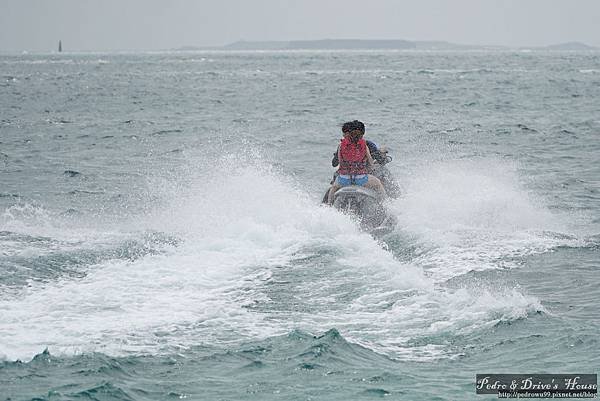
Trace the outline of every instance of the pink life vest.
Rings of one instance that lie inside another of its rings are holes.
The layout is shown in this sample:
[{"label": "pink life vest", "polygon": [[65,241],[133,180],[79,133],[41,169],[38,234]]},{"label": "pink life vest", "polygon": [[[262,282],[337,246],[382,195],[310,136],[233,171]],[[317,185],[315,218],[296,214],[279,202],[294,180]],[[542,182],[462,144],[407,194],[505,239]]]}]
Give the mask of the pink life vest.
[{"label": "pink life vest", "polygon": [[367,148],[366,141],[361,138],[357,143],[353,143],[349,138],[342,138],[339,150],[339,166],[338,173],[341,175],[352,175],[350,176],[367,174],[367,169],[366,154]]}]

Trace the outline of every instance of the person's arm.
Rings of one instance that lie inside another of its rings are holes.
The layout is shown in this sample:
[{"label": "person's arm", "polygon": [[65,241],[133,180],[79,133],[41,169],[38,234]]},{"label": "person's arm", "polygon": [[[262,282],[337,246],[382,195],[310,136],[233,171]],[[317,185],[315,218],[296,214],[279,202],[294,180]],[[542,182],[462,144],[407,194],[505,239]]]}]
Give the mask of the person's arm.
[{"label": "person's arm", "polygon": [[378,163],[383,164],[384,159],[382,154],[381,154],[379,149],[375,143],[369,140],[367,140],[367,146],[373,160],[377,161]]},{"label": "person's arm", "polygon": [[366,155],[368,163],[372,169],[373,167],[374,169],[374,162],[368,147],[366,147]]},{"label": "person's arm", "polygon": [[332,163],[332,167],[337,167],[339,163],[339,145],[338,148],[334,154],[333,156]]}]

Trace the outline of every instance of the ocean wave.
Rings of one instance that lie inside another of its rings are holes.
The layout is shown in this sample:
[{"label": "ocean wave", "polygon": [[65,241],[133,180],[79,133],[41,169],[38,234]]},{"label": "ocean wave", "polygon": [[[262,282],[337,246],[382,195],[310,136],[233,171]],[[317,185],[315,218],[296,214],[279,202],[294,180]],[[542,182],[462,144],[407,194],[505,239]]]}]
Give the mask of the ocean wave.
[{"label": "ocean wave", "polygon": [[518,258],[549,251],[560,246],[578,246],[583,240],[568,223],[570,217],[551,212],[540,198],[526,189],[520,179],[516,165],[512,162],[490,158],[470,158],[472,159],[442,161],[423,166],[422,170],[405,180],[406,191],[403,197],[391,205],[399,218],[399,231],[406,237],[420,244],[424,250],[412,261],[423,267],[437,283],[471,271],[508,268]]},{"label": "ocean wave", "polygon": [[[538,301],[515,290],[455,290],[438,287],[440,275],[427,277],[419,259],[400,261],[388,247],[360,230],[354,219],[329,208],[318,206],[293,178],[277,171],[258,154],[238,153],[190,164],[177,174],[149,179],[148,188],[154,203],[145,207],[142,215],[133,212],[109,230],[100,230],[107,222],[79,237],[78,247],[89,248],[105,239],[128,251],[110,258],[104,253],[77,278],[59,277],[49,282],[34,282],[18,296],[2,299],[3,320],[0,324],[0,351],[7,359],[28,359],[45,346],[58,355],[85,352],[101,352],[111,355],[170,353],[199,344],[237,344],[282,334],[292,330],[325,331],[335,326],[345,338],[379,353],[409,360],[427,360],[452,357],[454,351],[444,342],[415,345],[414,339],[438,334],[451,336],[492,326],[497,320],[526,316],[529,311],[543,310]],[[56,216],[33,206],[12,207],[5,214],[4,224],[21,233],[31,235],[49,234],[53,240],[73,238],[83,232],[74,229],[58,232]],[[141,233],[158,233],[178,241],[159,252],[134,252],[137,242],[127,243],[124,238],[137,239]],[[435,233],[434,216],[419,215],[413,208],[411,216]],[[438,269],[446,269],[453,255],[439,261]],[[473,220],[486,227],[491,220]],[[407,230],[415,226],[405,219]],[[411,206],[409,194],[404,205]],[[44,222],[43,228],[31,222]]]}]

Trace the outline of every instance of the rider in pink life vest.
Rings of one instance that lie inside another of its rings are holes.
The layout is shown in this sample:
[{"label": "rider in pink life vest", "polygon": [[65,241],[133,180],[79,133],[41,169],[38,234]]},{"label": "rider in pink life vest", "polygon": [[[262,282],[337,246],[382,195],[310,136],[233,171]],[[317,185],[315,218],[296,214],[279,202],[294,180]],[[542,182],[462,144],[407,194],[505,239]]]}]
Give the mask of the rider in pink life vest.
[{"label": "rider in pink life vest", "polygon": [[339,168],[338,173],[339,173],[328,194],[328,203],[332,205],[335,192],[343,186],[354,185],[364,186],[376,190],[382,197],[386,196],[385,191],[379,179],[367,173],[368,167],[373,167],[373,160],[365,140],[362,138],[364,134],[364,125],[362,122],[355,120],[350,128],[342,140],[338,149]]},{"label": "rider in pink life vest", "polygon": [[340,165],[337,174],[354,176],[367,174],[367,148],[366,141],[361,137],[355,144],[349,137],[345,137],[341,141],[339,149],[339,155]]}]

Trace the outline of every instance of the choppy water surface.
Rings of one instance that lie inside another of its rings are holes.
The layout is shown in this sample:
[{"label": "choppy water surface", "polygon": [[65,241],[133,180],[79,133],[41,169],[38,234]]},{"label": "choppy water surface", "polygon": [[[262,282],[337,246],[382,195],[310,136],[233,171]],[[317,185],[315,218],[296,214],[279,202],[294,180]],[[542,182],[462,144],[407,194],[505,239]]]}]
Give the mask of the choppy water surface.
[{"label": "choppy water surface", "polygon": [[[600,53],[257,52],[239,53],[84,54],[0,56],[0,400],[297,399],[485,399],[474,395],[474,373],[598,373],[599,358],[600,170]],[[396,231],[378,240],[360,231],[352,219],[318,204],[331,175],[330,158],[340,135],[340,124],[353,118],[365,121],[368,137],[391,148],[394,160],[390,167],[402,185],[404,195],[389,205],[400,221]]]}]

